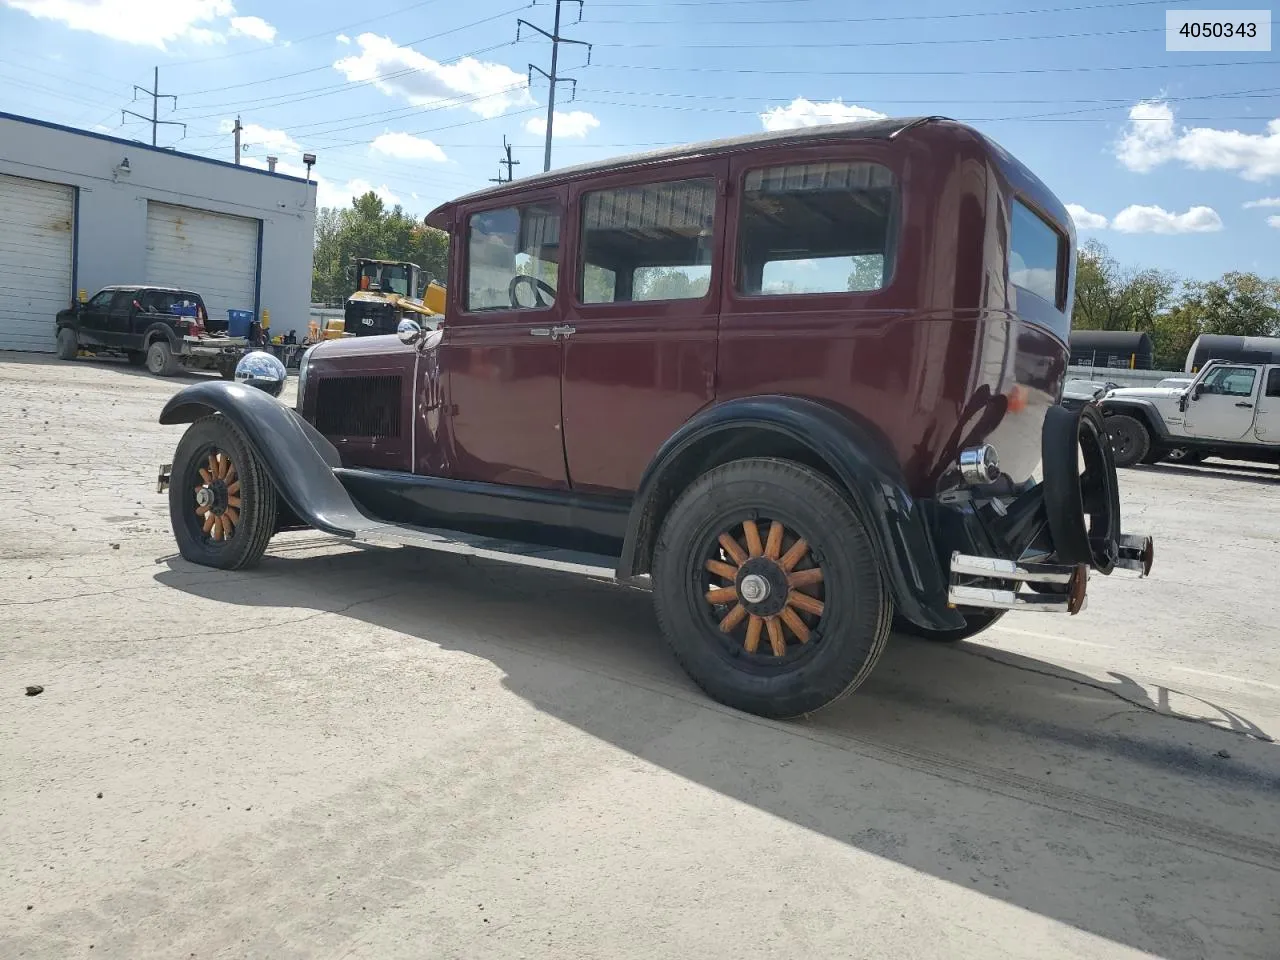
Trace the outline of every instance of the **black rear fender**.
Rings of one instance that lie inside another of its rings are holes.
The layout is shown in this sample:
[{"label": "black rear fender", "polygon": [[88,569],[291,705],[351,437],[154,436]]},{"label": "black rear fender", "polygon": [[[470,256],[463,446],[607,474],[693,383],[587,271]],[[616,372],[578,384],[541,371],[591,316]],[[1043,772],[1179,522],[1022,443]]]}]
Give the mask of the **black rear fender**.
[{"label": "black rear fender", "polygon": [[190,386],[173,395],[161,412],[158,422],[168,425],[193,422],[214,413],[224,416],[241,431],[262,461],[275,488],[294,515],[307,526],[346,538],[368,523],[332,471],[342,463],[335,447],[292,409],[261,390],[238,383],[213,381]]},{"label": "black rear fender", "polygon": [[878,563],[892,590],[899,612],[911,622],[934,630],[961,627],[964,619],[947,605],[947,578],[940,568],[926,515],[910,493],[887,443],[871,427],[854,422],[847,415],[805,398],[766,396],[726,402],[706,410],[685,424],[656,454],[642,478],[631,511],[617,574],[622,581],[650,572],[656,540],[668,510],[693,479],[713,467],[745,456],[776,456],[799,461],[826,474],[840,485],[863,521],[876,550]]}]

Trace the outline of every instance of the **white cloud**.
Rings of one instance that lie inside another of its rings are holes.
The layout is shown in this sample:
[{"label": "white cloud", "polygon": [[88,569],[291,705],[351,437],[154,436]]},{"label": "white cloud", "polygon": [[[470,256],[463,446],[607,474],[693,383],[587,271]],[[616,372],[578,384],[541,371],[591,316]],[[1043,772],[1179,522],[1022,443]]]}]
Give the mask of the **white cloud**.
[{"label": "white cloud", "polygon": [[274,26],[261,18],[254,16],[234,17],[230,19],[231,32],[251,37],[267,43],[274,41],[277,31]]},{"label": "white cloud", "polygon": [[1130,205],[1113,217],[1112,225],[1115,230],[1126,233],[1148,233],[1165,235],[1195,233],[1215,232],[1223,229],[1223,222],[1216,211],[1206,206],[1194,206],[1181,214],[1171,213],[1158,206]]},{"label": "white cloud", "polygon": [[409,160],[426,160],[438,162],[445,162],[447,158],[443,150],[431,140],[401,132],[388,132],[378,136],[371,144],[372,151],[393,157]]},{"label": "white cloud", "polygon": [[1076,226],[1082,230],[1096,230],[1107,229],[1109,222],[1107,217],[1090,211],[1078,204],[1067,204],[1066,208]]},{"label": "white cloud", "polygon": [[1274,228],[1280,229],[1280,215],[1275,215],[1267,218],[1268,225]]},{"label": "white cloud", "polygon": [[344,45],[348,45],[351,43],[351,39],[347,35],[339,33],[335,38],[338,42]]},{"label": "white cloud", "polygon": [[1270,120],[1264,133],[1256,134],[1205,127],[1176,127],[1173,109],[1166,103],[1151,101],[1137,103],[1129,112],[1130,123],[1117,145],[1117,158],[1130,170],[1146,172],[1164,163],[1176,161],[1194,169],[1236,171],[1243,179],[1258,181],[1280,173],[1280,119]]},{"label": "white cloud", "polygon": [[386,184],[375,186],[363,178],[354,178],[339,186],[326,180],[317,185],[317,207],[350,207],[353,198],[372,191],[380,197],[386,206],[391,207],[401,203],[401,198],[390,190]]},{"label": "white cloud", "polygon": [[1242,207],[1246,209],[1263,208],[1276,208],[1280,207],[1280,197],[1267,197],[1256,200],[1245,202]]},{"label": "white cloud", "polygon": [[223,34],[199,24],[211,24],[236,13],[232,0],[0,0],[4,4],[38,18],[60,22],[71,29],[89,32],[123,42],[165,49],[167,42],[178,40],[187,40],[199,43],[223,42]]},{"label": "white cloud", "polygon": [[366,33],[355,38],[362,53],[338,60],[333,66],[351,82],[374,81],[374,86],[388,95],[401,97],[414,106],[430,105],[457,99],[463,101],[456,104],[486,118],[498,117],[515,107],[533,105],[526,77],[501,64],[466,57],[454,63],[442,64],[410,48],[399,46],[387,37]]},{"label": "white cloud", "polygon": [[840,99],[816,103],[803,98],[797,98],[785,107],[774,107],[759,115],[764,129],[768,131],[774,131],[853,121],[884,118],[886,114],[853,104],[846,104]]},{"label": "white cloud", "polygon": [[[342,183],[336,183],[312,170],[311,179],[316,185],[316,200],[317,208],[329,207],[344,208],[351,206],[352,199],[372,190],[379,196],[388,207],[401,203],[401,198],[397,195],[385,184],[374,186],[368,181],[362,178],[354,178]],[[307,176],[305,166],[282,161],[276,168],[277,173],[303,178]],[[255,158],[243,158],[243,165],[264,170],[268,168],[264,160]]]},{"label": "white cloud", "polygon": [[[242,146],[261,151],[265,154],[300,153],[303,149],[284,130],[269,128],[250,122],[242,127],[241,140]],[[219,122],[219,131],[225,134],[233,133],[234,120],[224,119]]]},{"label": "white cloud", "polygon": [[[588,132],[600,126],[600,121],[592,114],[586,111],[575,110],[565,113],[554,111],[553,139],[568,138],[581,138],[586,136]],[[525,125],[526,131],[537,136],[545,136],[546,126],[546,116],[539,116],[530,119]]]}]

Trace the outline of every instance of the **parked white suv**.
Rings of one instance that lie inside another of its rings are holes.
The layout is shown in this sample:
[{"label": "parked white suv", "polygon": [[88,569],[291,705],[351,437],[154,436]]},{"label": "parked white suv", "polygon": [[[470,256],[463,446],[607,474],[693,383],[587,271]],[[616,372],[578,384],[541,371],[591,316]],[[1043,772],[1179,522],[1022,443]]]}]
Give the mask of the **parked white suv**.
[{"label": "parked white suv", "polygon": [[1280,464],[1280,364],[1256,364],[1210,361],[1190,384],[1148,388],[1119,388],[1108,393],[1100,403],[1114,451],[1116,465],[1122,467],[1164,460],[1195,462],[1209,456]]}]

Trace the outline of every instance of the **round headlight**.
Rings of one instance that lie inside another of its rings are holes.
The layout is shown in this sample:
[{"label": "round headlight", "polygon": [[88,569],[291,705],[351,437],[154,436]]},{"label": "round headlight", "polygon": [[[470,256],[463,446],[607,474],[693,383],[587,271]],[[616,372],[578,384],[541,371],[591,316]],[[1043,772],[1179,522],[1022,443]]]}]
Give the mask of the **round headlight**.
[{"label": "round headlight", "polygon": [[287,376],[286,368],[282,361],[272,354],[264,351],[253,351],[245,355],[238,363],[235,372],[235,381],[263,390],[275,397],[279,396],[283,389]]}]

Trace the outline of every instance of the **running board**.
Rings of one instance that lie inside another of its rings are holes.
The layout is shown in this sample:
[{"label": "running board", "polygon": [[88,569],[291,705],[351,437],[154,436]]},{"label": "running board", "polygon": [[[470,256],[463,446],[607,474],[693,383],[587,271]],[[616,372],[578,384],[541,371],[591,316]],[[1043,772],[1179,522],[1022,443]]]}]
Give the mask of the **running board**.
[{"label": "running board", "polygon": [[[406,546],[580,575],[616,582],[617,557],[469,534],[458,531],[373,522],[361,526],[350,539],[363,544],[375,546]],[[646,584],[637,582],[638,587]]]},{"label": "running board", "polygon": [[[952,581],[948,591],[948,606],[989,609],[1076,614],[1085,609],[1088,569],[1085,564],[1071,565],[1021,562],[989,557],[966,555],[956,552],[951,557],[950,570]],[[1052,592],[1019,593],[1019,587],[1023,583],[1054,588]],[[982,583],[956,583],[957,578],[975,579]]]}]

